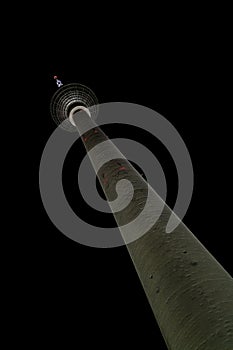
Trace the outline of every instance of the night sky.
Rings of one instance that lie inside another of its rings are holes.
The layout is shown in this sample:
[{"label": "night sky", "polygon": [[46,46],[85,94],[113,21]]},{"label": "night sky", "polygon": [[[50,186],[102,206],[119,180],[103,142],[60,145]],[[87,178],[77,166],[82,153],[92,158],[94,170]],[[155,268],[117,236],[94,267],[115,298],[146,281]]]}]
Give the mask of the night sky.
[{"label": "night sky", "polygon": [[[207,46],[205,40],[197,42],[191,38],[189,42],[185,40],[166,42],[157,50],[138,49],[136,45],[126,52],[118,46],[100,44],[89,57],[85,52],[73,51],[71,56],[65,49],[53,50],[46,55],[44,72],[40,77],[41,103],[39,107],[41,122],[37,129],[37,144],[38,166],[45,143],[55,127],[49,111],[50,99],[57,88],[52,76],[57,74],[63,83],[78,82],[91,88],[95,93],[100,103],[117,101],[137,103],[153,109],[168,119],[178,130],[190,152],[194,170],[194,190],[191,204],[183,221],[194,234],[215,257],[229,273],[233,273],[230,250],[231,232],[226,221],[226,206],[225,197],[228,191],[228,184],[226,177],[229,165],[221,155],[225,154],[224,133],[229,122],[228,117],[222,111],[221,69],[214,53],[213,42]],[[167,349],[126,248],[122,247],[111,249],[97,249],[81,245],[67,238],[52,224],[44,209],[38,192],[38,215],[37,228],[40,233],[32,250],[35,264],[35,280],[36,300],[33,313],[40,322],[40,340],[48,345],[73,342],[78,348],[99,347],[110,350],[113,346],[142,346],[147,350],[152,343],[154,349]],[[172,160],[159,142],[142,132],[110,125],[103,129],[109,137],[127,137],[135,139],[150,148],[159,160],[165,172],[168,185],[168,203],[172,205],[175,201],[177,190],[177,180],[175,168]],[[81,200],[75,186],[77,167],[85,153],[82,143],[78,141],[73,150],[68,155],[64,169],[64,185],[67,197],[74,207]],[[87,217],[91,216],[87,208],[81,214]],[[111,220],[102,217],[97,217],[96,221]],[[85,347],[81,346],[84,341]]]}]

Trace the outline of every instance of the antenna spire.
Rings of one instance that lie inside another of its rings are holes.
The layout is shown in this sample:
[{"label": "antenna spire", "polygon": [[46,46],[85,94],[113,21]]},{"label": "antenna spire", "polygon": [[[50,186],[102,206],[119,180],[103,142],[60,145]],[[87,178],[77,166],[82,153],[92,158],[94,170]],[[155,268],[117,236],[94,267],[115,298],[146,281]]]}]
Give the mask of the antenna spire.
[{"label": "antenna spire", "polygon": [[57,86],[60,87],[64,84],[61,82],[62,81],[57,78],[59,77],[55,75],[54,78],[56,81]]}]

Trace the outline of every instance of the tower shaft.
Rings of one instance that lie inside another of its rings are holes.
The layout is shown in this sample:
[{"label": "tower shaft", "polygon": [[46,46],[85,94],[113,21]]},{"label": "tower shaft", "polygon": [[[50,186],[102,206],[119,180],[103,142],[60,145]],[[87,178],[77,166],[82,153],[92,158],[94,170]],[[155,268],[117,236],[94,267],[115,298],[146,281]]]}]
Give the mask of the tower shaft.
[{"label": "tower shaft", "polygon": [[[169,350],[231,350],[233,346],[233,279],[181,221],[177,228],[171,233],[166,233],[166,226],[172,212],[170,208],[165,204],[157,222],[153,216],[155,212],[153,207],[145,219],[156,223],[140,238],[126,245],[165,341]],[[127,233],[123,226],[134,220],[145,205],[149,194],[152,190],[145,181],[108,138],[86,113],[82,112],[74,114],[73,119],[80,134],[98,178],[108,201],[111,202],[116,196],[116,183],[123,179],[127,179],[133,184],[134,194],[132,199],[125,209],[113,213],[124,240]],[[98,163],[105,157],[108,152],[115,153],[115,158],[106,163],[98,170]],[[94,149],[99,143],[105,143],[106,147]],[[135,232],[139,228],[135,222]],[[157,197],[158,202],[163,200]],[[93,129],[84,132],[91,127]]]}]

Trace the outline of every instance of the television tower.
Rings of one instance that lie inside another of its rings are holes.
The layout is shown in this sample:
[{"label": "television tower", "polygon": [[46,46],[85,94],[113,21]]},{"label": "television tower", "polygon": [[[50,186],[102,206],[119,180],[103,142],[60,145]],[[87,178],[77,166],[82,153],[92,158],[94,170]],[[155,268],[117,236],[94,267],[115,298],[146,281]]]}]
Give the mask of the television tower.
[{"label": "television tower", "polygon": [[[166,225],[173,211],[165,204],[157,222],[140,238],[126,245],[165,341],[169,350],[233,350],[233,279],[181,221],[177,228],[171,233],[166,233]],[[59,87],[51,101],[51,114],[57,124],[62,123],[62,127],[70,131],[78,130],[106,197],[109,202],[114,200],[116,183],[122,179],[127,179],[133,184],[134,192],[131,202],[122,210],[114,213],[115,220],[124,240],[126,233],[123,226],[135,219],[140,212],[151,190],[146,182],[142,177],[119,151],[119,159],[113,159],[106,163],[97,171],[99,162],[106,150],[100,148],[95,152],[88,152],[99,144],[108,141],[107,148],[113,148],[116,155],[117,148],[98,126],[91,117],[98,112],[98,102],[94,93],[88,88],[80,84],[67,84]]]}]

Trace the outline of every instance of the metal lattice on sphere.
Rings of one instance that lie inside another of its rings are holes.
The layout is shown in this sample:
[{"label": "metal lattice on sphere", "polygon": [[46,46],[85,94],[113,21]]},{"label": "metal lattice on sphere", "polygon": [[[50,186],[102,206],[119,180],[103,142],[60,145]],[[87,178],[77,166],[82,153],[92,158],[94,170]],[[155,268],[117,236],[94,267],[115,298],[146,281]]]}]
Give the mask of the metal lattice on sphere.
[{"label": "metal lattice on sphere", "polygon": [[74,132],[78,130],[70,123],[68,118],[71,110],[77,106],[82,106],[89,109],[91,111],[91,115],[94,120],[98,113],[98,101],[96,96],[93,91],[89,88],[81,84],[75,83],[67,84],[58,89],[52,98],[50,105],[50,110],[52,117],[56,124],[60,126],[64,129],[68,131]]}]

